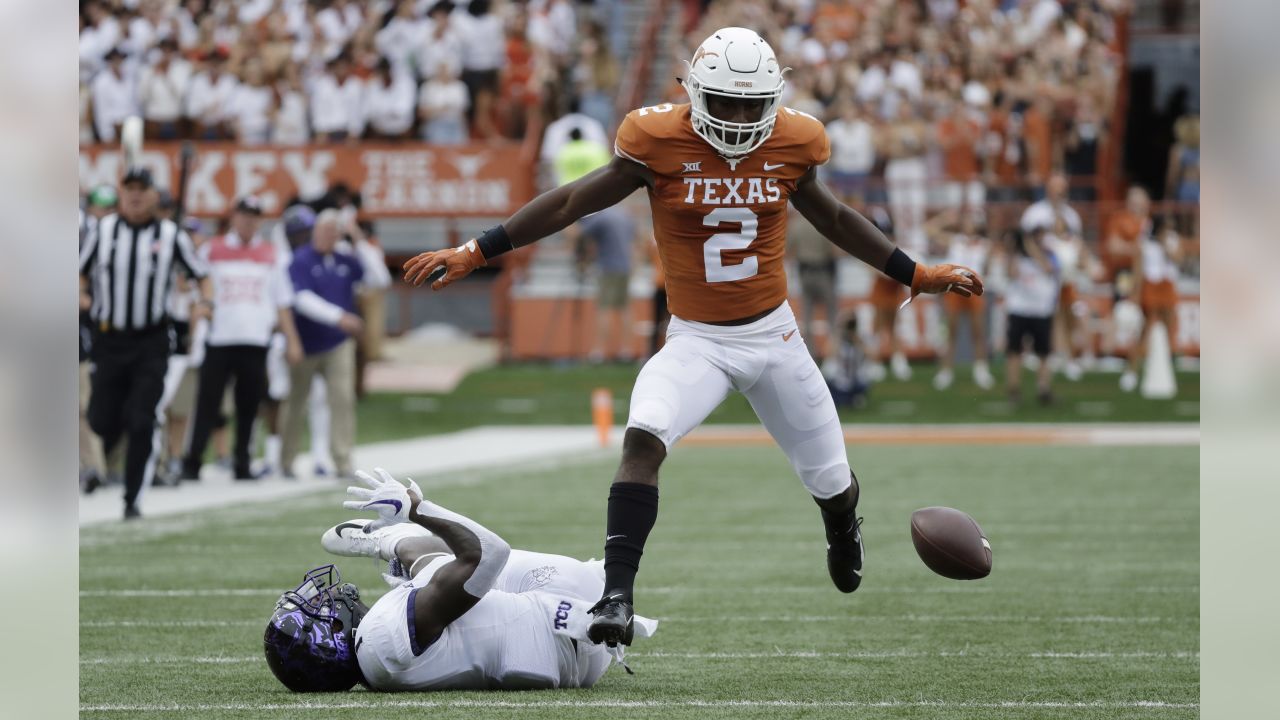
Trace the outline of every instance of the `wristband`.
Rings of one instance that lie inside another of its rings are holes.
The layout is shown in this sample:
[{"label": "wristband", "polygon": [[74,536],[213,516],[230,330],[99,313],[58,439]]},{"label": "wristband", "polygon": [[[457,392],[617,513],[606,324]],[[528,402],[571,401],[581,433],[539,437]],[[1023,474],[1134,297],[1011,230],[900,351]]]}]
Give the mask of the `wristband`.
[{"label": "wristband", "polygon": [[912,259],[899,248],[895,248],[883,269],[884,274],[908,287],[912,285],[916,264]]},{"label": "wristband", "polygon": [[486,260],[491,259],[515,249],[505,229],[501,224],[484,232],[477,240],[477,246]]}]

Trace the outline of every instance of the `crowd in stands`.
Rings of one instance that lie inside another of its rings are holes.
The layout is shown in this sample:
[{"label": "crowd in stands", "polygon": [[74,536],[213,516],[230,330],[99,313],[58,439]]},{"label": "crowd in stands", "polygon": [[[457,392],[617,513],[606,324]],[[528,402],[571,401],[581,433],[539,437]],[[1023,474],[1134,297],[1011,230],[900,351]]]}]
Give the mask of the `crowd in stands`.
[{"label": "crowd in stands", "polygon": [[990,201],[1042,198],[1046,180],[1056,170],[1064,171],[1079,186],[1072,197],[1088,200],[1092,189],[1086,181],[1096,173],[1099,148],[1115,105],[1121,61],[1113,46],[1116,13],[1126,10],[1131,0],[744,0],[712,3],[684,36],[684,57],[714,28],[731,24],[760,29],[790,70],[784,104],[828,121],[833,153],[829,168],[840,187],[857,200],[863,199],[863,179],[893,158],[920,157],[932,182],[930,205],[979,204],[985,193]]},{"label": "crowd in stands", "polygon": [[150,139],[226,139],[246,144],[336,142],[359,138],[385,140],[420,138],[441,144],[522,136],[530,114],[565,106],[571,94],[582,98],[584,111],[609,126],[613,119],[612,88],[620,71],[597,16],[608,3],[581,5],[568,0],[468,0],[82,0],[79,44],[81,143],[116,142],[124,118],[141,114]]}]

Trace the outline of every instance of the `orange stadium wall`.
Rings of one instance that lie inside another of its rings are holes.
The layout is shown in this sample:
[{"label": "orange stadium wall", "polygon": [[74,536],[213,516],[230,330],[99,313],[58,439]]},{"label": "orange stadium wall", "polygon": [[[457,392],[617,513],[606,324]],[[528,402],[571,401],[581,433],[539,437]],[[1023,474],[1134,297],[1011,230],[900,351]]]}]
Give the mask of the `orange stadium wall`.
[{"label": "orange stadium wall", "polygon": [[[534,196],[533,167],[522,159],[520,143],[499,143],[473,146],[443,147],[418,143],[287,146],[245,146],[234,143],[200,143],[187,181],[186,213],[197,216],[220,216],[226,214],[240,195],[258,194],[268,215],[277,214],[291,197],[318,198],[333,184],[342,181],[362,195],[362,216],[369,219],[427,217],[507,216]],[[101,146],[80,148],[78,177],[83,191],[102,183],[115,184],[123,172],[119,150]],[[149,143],[140,157],[140,164],[152,171],[158,186],[175,192],[179,168],[180,143]]]},{"label": "orange stadium wall", "polygon": [[[510,304],[511,319],[508,358],[512,360],[553,360],[585,357],[592,348],[596,325],[594,298],[519,298]],[[931,339],[940,338],[939,327],[942,317],[933,298],[921,297],[899,313],[898,332],[908,356],[916,360],[934,359],[938,352]],[[1113,323],[1111,298],[1088,296],[1085,300],[1095,328],[1089,339],[1096,354],[1126,356],[1136,339],[1133,323]],[[1183,295],[1179,300],[1177,333],[1174,339],[1175,353],[1199,357],[1199,295]],[[634,357],[644,357],[647,353],[652,324],[652,303],[650,299],[633,297],[630,304],[631,332],[626,347]],[[871,307],[863,297],[845,297],[840,302],[841,312],[859,311],[859,330],[871,341]],[[825,350],[826,333],[806,340],[811,345]],[[803,309],[801,300],[792,297],[791,304],[798,317]],[[998,349],[1003,339],[993,335]]]}]

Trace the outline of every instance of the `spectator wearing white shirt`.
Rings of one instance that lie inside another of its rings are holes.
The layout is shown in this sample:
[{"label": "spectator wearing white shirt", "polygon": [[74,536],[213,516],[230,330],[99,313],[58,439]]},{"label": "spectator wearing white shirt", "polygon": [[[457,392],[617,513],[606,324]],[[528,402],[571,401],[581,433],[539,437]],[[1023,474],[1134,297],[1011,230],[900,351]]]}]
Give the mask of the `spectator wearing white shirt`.
[{"label": "spectator wearing white shirt", "polygon": [[284,66],[282,76],[276,85],[279,105],[272,131],[271,141],[276,144],[287,145],[300,145],[309,142],[311,133],[308,112],[308,101],[302,85],[298,68],[294,63]]},{"label": "spectator wearing white shirt", "polygon": [[855,96],[858,101],[864,103],[878,103],[884,94],[888,83],[887,54],[882,51],[871,56],[866,67],[859,78],[855,91]]},{"label": "spectator wearing white shirt", "polygon": [[122,35],[120,24],[103,3],[96,0],[91,0],[85,3],[83,13],[84,23],[80,33],[78,46],[80,62],[81,80],[87,80],[94,75],[102,68],[106,55],[120,43]]},{"label": "spectator wearing white shirt", "polygon": [[257,199],[249,196],[237,202],[231,221],[231,233],[212,240],[200,250],[209,265],[215,297],[199,379],[194,423],[182,469],[183,479],[197,479],[205,451],[229,380],[234,377],[236,432],[234,471],[236,480],[254,480],[250,465],[250,441],[259,406],[267,394],[266,357],[272,334],[277,329],[286,336],[288,361],[293,365],[302,360],[302,347],[292,318],[293,292],[286,270],[274,244],[259,233],[261,205]]},{"label": "spectator wearing white shirt", "polygon": [[1021,0],[1017,8],[1005,14],[1009,22],[1013,26],[1015,42],[1022,48],[1029,48],[1042,38],[1047,30],[1062,15],[1062,6],[1058,0]]},{"label": "spectator wearing white shirt", "polygon": [[173,16],[177,30],[177,39],[180,47],[185,51],[193,48],[198,43],[198,21],[208,10],[208,0],[184,0],[173,12]]},{"label": "spectator wearing white shirt", "polygon": [[1048,357],[1051,350],[1052,322],[1058,302],[1060,269],[1045,243],[1045,233],[1041,228],[1032,232],[1014,231],[1012,252],[1007,255],[1006,275],[1008,282],[1005,292],[1005,310],[1007,314],[1006,361],[1006,384],[1010,399],[1016,404],[1020,401],[1021,369],[1024,346],[1028,341],[1040,362],[1037,372],[1037,390],[1039,402],[1044,406],[1052,402],[1051,384],[1052,374]]},{"label": "spectator wearing white shirt", "polygon": [[276,3],[276,0],[241,0],[237,13],[237,20],[242,25],[252,25],[256,23],[268,14]]},{"label": "spectator wearing white shirt", "polygon": [[421,88],[418,101],[418,115],[422,123],[422,136],[425,141],[439,145],[464,145],[468,139],[466,112],[468,104],[468,90],[466,85],[458,79],[452,68],[443,65],[438,68],[436,76],[424,83]]},{"label": "spectator wearing white shirt", "polygon": [[442,66],[448,69],[456,76],[462,70],[462,52],[461,39],[455,23],[451,17],[452,4],[447,0],[441,0],[430,7],[423,41],[417,50],[416,61],[419,78],[430,79],[437,77]]},{"label": "spectator wearing white shirt", "polygon": [[1082,223],[1079,213],[1067,203],[1069,185],[1066,177],[1059,173],[1050,177],[1046,185],[1046,197],[1028,206],[1022,215],[1019,223],[1023,231],[1029,233],[1038,229],[1050,231],[1061,221],[1065,226],[1067,232],[1073,235],[1082,235]]},{"label": "spectator wearing white shirt", "polygon": [[237,79],[226,71],[227,56],[222,50],[215,50],[206,56],[205,68],[196,74],[192,80],[186,99],[186,114],[193,124],[194,136],[199,139],[225,139],[231,137],[230,126],[230,102],[238,84]]},{"label": "spectator wearing white shirt", "polygon": [[458,12],[453,15],[459,27],[462,51],[462,69],[461,80],[467,87],[471,101],[468,113],[468,121],[474,123],[479,136],[488,139],[496,137],[498,133],[493,121],[493,107],[499,87],[499,72],[506,62],[505,32],[502,21],[492,10],[490,0],[470,0],[465,12]]},{"label": "spectator wearing white shirt", "polygon": [[897,55],[890,67],[888,82],[890,86],[905,94],[913,101],[919,100],[923,92],[923,77],[910,46],[905,44],[898,49]]},{"label": "spectator wearing white shirt", "polygon": [[278,102],[275,91],[267,84],[261,61],[256,56],[247,60],[242,71],[243,82],[238,85],[230,98],[228,111],[235,134],[236,140],[245,145],[256,145],[265,143],[269,140],[274,117],[278,109]]},{"label": "spectator wearing white shirt", "polygon": [[413,73],[415,55],[418,50],[425,47],[428,24],[425,20],[417,15],[414,0],[399,0],[393,17],[375,34],[374,45],[380,55],[388,59],[396,73]]},{"label": "spectator wearing white shirt", "polygon": [[361,107],[363,94],[363,82],[351,72],[351,59],[343,52],[329,62],[327,71],[314,80],[311,90],[311,113],[313,129],[317,140],[323,142],[339,142],[348,138],[359,137],[363,126],[363,112]]},{"label": "spectator wearing white shirt", "polygon": [[348,0],[333,0],[333,2],[323,3],[323,7],[316,13],[315,22],[321,33],[321,37],[313,38],[313,42],[320,42],[324,44],[326,58],[335,55],[349,41],[359,28],[363,21],[363,14],[359,3]]},{"label": "spectator wearing white shirt", "polygon": [[406,138],[411,132],[414,122],[416,95],[414,82],[406,72],[395,72],[391,63],[384,58],[379,61],[372,76],[365,86],[364,103],[363,107],[365,120],[368,124],[367,135],[371,139],[397,140]]},{"label": "spectator wearing white shirt", "polygon": [[114,142],[117,138],[120,125],[130,116],[137,114],[134,81],[124,73],[124,54],[117,48],[113,48],[103,57],[108,66],[95,76],[92,85],[92,98],[95,128],[99,140],[104,143]]},{"label": "spectator wearing white shirt", "polygon": [[1046,248],[1055,256],[1060,272],[1060,284],[1059,299],[1054,318],[1053,341],[1057,354],[1065,354],[1065,363],[1055,357],[1054,367],[1061,366],[1069,380],[1079,380],[1081,372],[1077,359],[1082,353],[1080,337],[1082,323],[1076,307],[1082,285],[1090,279],[1093,273],[1093,262],[1083,241],[1081,218],[1077,211],[1067,204],[1069,184],[1065,175],[1056,173],[1047,180],[1045,198],[1029,206],[1022,215],[1020,225],[1024,233],[1044,232]]},{"label": "spectator wearing white shirt", "polygon": [[138,83],[138,96],[148,138],[171,139],[178,137],[185,97],[192,78],[192,65],[177,54],[177,42],[172,38],[165,38],[157,45],[158,55],[155,63],[142,69]]},{"label": "spectator wearing white shirt", "polygon": [[827,133],[831,146],[831,161],[825,166],[829,184],[842,200],[858,208],[864,202],[867,179],[875,163],[875,139],[874,130],[857,105],[852,100],[845,100],[838,107],[839,117],[827,125]]},{"label": "spectator wearing white shirt", "polygon": [[576,18],[572,5],[566,0],[549,0],[539,7],[535,4],[529,8],[526,36],[531,45],[546,52],[558,63],[568,56],[571,50],[576,32]]},{"label": "spectator wearing white shirt", "polygon": [[142,0],[136,4],[138,13],[128,24],[128,38],[125,43],[132,53],[140,56],[163,40],[172,39],[176,42],[178,38],[179,24],[168,0]]}]

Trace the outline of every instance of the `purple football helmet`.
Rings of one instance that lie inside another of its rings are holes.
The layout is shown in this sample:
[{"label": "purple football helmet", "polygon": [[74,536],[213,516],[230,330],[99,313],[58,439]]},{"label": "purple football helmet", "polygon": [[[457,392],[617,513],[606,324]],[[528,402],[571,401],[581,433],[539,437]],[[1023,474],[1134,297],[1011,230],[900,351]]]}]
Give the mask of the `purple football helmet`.
[{"label": "purple football helmet", "polygon": [[285,686],[296,692],[338,692],[348,690],[362,680],[356,658],[354,637],[356,628],[369,609],[360,602],[358,588],[350,583],[342,583],[339,572],[333,564],[310,570],[296,589],[286,592],[279,598],[264,635],[264,645],[267,662],[273,673]]}]

